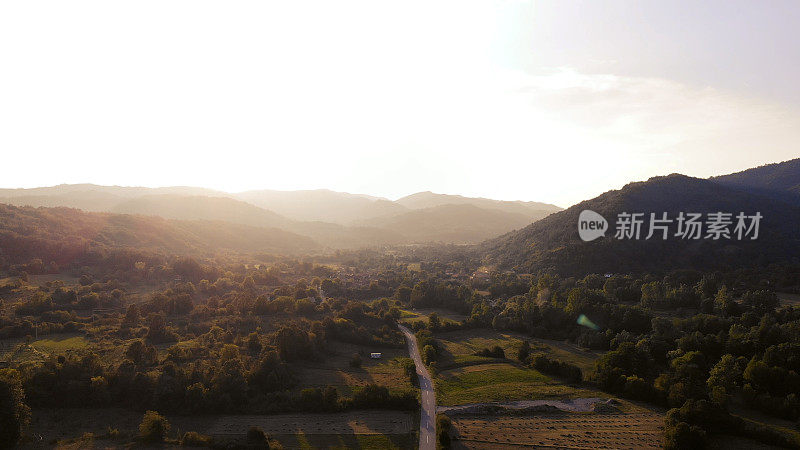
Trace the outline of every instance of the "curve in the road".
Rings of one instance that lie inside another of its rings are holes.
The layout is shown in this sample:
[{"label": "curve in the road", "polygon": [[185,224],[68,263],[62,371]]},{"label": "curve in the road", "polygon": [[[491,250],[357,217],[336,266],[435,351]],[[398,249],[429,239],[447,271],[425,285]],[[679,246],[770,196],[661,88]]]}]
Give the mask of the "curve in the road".
[{"label": "curve in the road", "polygon": [[409,353],[416,366],[416,371],[418,376],[421,395],[420,434],[419,450],[432,450],[436,448],[436,406],[434,389],[432,380],[428,370],[421,358],[416,338],[412,332],[405,326],[398,324],[399,329],[404,335],[408,343]]}]

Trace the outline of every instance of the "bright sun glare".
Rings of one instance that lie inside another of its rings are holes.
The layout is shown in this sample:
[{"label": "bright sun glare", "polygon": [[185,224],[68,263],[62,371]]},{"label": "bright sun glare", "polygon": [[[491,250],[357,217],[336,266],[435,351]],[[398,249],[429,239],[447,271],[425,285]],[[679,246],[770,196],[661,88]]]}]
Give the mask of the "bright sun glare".
[{"label": "bright sun glare", "polygon": [[[0,71],[0,140],[7,166],[24,167],[46,160],[36,171],[16,171],[3,178],[4,188],[85,182],[144,186],[193,185],[227,190],[327,188],[396,198],[420,190],[508,199],[541,200],[565,206],[636,179],[677,171],[700,177],[792,157],[788,144],[800,137],[800,120],[796,110],[768,99],[682,80],[622,72],[613,60],[589,68],[548,57],[570,42],[554,42],[575,8],[519,2],[238,2],[234,4],[189,1],[128,3],[88,1],[75,3],[49,2],[37,8],[26,2],[4,4],[0,16],[0,58],[15,71]],[[593,39],[580,23],[572,23],[574,39]],[[723,150],[731,159],[722,163],[714,156]],[[564,183],[563,171],[569,171],[573,182]]]}]

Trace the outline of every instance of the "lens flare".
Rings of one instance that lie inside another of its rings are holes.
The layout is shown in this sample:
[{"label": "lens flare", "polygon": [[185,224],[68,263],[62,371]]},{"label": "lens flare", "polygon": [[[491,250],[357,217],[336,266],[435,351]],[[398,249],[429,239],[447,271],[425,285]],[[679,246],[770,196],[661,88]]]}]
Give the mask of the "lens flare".
[{"label": "lens flare", "polygon": [[583,314],[582,314],[577,318],[577,323],[583,326],[585,326],[593,330],[598,331],[599,331],[600,327],[595,324],[587,317]]}]

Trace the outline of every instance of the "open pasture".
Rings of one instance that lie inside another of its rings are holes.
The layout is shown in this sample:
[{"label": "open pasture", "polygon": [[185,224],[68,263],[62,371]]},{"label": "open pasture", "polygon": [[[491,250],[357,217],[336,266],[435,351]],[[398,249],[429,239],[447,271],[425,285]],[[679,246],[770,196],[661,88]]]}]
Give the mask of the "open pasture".
[{"label": "open pasture", "polygon": [[435,381],[437,397],[437,404],[445,406],[489,402],[518,400],[561,399],[583,397],[603,397],[608,396],[596,391],[578,388],[562,383],[535,370],[508,363],[489,363],[446,370],[439,373]]},{"label": "open pasture", "polygon": [[470,329],[450,332],[436,333],[435,337],[441,345],[442,351],[439,362],[441,368],[495,362],[495,359],[474,355],[479,350],[496,346],[503,348],[507,359],[516,360],[518,351],[523,341],[529,341],[531,348],[531,355],[540,354],[576,365],[586,372],[593,367],[595,360],[599,357],[598,353],[582,349],[572,344],[559,341],[533,338],[519,333],[500,331],[489,329]]},{"label": "open pasture", "polygon": [[461,322],[467,319],[468,316],[448,310],[436,308],[423,308],[419,309],[405,309],[401,310],[401,316],[400,321],[405,324],[409,325],[415,322],[423,322],[427,323],[431,314],[436,313],[439,317],[442,323],[455,322]]},{"label": "open pasture", "polygon": [[[325,357],[317,361],[301,362],[296,363],[298,375],[300,379],[298,385],[305,387],[323,387],[330,385],[337,387],[341,395],[350,395],[353,387],[374,384],[390,387],[391,390],[409,390],[413,388],[402,367],[396,359],[402,357],[408,357],[408,352],[406,348],[394,348],[362,346],[339,342],[333,342],[330,347]],[[361,367],[351,367],[350,361],[355,353],[361,353]],[[372,352],[382,352],[381,359],[373,359],[368,355]]]}]

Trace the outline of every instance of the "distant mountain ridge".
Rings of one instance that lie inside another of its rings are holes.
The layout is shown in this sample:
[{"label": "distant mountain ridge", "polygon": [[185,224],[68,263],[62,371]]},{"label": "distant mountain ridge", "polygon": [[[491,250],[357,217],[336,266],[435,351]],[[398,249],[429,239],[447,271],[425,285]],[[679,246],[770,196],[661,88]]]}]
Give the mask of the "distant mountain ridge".
[{"label": "distant mountain ridge", "polygon": [[112,213],[158,216],[169,219],[190,220],[219,220],[253,226],[283,228],[291,225],[292,221],[276,213],[239,200],[224,197],[184,196],[169,194],[157,194],[155,195],[146,195],[126,200],[114,206],[111,211]]},{"label": "distant mountain ridge", "polygon": [[296,191],[261,190],[232,194],[203,188],[183,187],[146,188],[79,184],[27,189],[0,189],[0,203],[22,206],[79,208],[86,211],[157,216],[170,219],[223,221],[244,225],[277,228],[310,237],[322,246],[333,248],[352,248],[413,243],[441,242],[446,243],[476,243],[526,225],[559,209],[555,206],[532,202],[509,202],[425,193],[416,196],[414,202],[407,197],[408,206],[379,197],[322,190]]},{"label": "distant mountain ridge", "polygon": [[507,212],[527,215],[538,219],[549,214],[563,209],[551,204],[527,201],[507,201],[479,198],[464,197],[459,195],[437,194],[429,191],[413,194],[399,199],[395,202],[410,209],[417,209],[430,208],[445,205],[451,205],[468,204],[483,208],[495,209]]},{"label": "distant mountain ridge", "polygon": [[249,191],[231,195],[235,198],[272,211],[292,219],[302,221],[320,221],[347,225],[371,218],[400,213],[406,211],[405,207],[387,199],[357,194],[344,193],[321,189],[317,190],[285,191],[267,190]]}]

